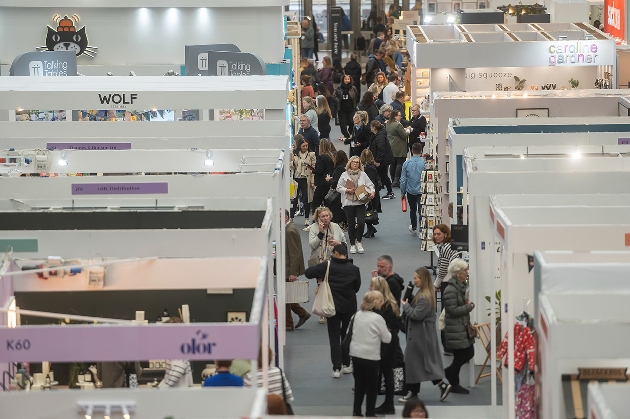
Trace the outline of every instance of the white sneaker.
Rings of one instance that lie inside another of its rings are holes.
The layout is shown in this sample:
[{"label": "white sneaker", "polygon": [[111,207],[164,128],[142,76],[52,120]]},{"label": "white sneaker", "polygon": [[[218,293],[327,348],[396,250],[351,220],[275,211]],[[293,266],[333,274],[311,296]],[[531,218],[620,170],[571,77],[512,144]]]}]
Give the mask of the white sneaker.
[{"label": "white sneaker", "polygon": [[351,245],[350,248],[350,253],[352,254],[356,254],[357,252],[357,247],[355,245]]},{"label": "white sneaker", "polygon": [[335,378],[339,379],[341,375],[340,370],[334,370],[331,376],[334,378]]},{"label": "white sneaker", "polygon": [[318,323],[321,324],[325,324],[326,322],[326,317],[321,317],[318,319]]},{"label": "white sneaker", "polygon": [[342,370],[344,374],[349,374],[353,373],[353,369],[352,365],[350,366],[343,366]]},{"label": "white sneaker", "polygon": [[363,254],[364,253],[364,249],[361,243],[359,242],[357,242],[356,247],[359,254]]},{"label": "white sneaker", "polygon": [[412,225],[409,225],[408,230],[409,228],[409,230],[412,235],[416,235],[417,234],[417,230],[413,229]]},{"label": "white sneaker", "polygon": [[303,225],[308,226],[310,225],[310,221],[308,217],[305,217],[305,224]]}]

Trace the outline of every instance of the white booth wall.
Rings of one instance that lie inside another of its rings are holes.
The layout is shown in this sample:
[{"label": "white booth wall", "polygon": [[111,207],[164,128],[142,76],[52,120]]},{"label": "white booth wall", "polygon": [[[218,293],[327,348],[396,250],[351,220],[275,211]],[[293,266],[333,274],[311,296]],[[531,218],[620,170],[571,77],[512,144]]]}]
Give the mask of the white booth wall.
[{"label": "white booth wall", "polygon": [[591,418],[606,419],[620,419],[625,417],[630,409],[630,384],[612,383],[603,383],[597,382],[595,383],[590,383],[588,387],[588,399],[589,413]]},{"label": "white booth wall", "polygon": [[[257,0],[242,0],[220,3],[216,1],[211,2],[191,1],[193,8],[175,4],[159,3],[146,1],[134,2],[133,7],[121,0],[114,0],[97,7],[85,7],[84,2],[38,2],[33,2],[25,7],[7,6],[8,1],[0,5],[0,60],[3,75],[8,74],[8,67],[16,56],[46,44],[46,25],[55,26],[52,19],[55,14],[81,17],[77,27],[85,27],[90,45],[98,47],[98,53],[95,58],[79,57],[76,63],[87,66],[118,66],[171,65],[179,73],[179,66],[184,64],[184,45],[228,43],[235,44],[243,51],[258,54],[265,63],[279,63],[284,59],[283,6],[288,5],[288,0],[261,1]],[[106,69],[98,75],[106,75]]]}]

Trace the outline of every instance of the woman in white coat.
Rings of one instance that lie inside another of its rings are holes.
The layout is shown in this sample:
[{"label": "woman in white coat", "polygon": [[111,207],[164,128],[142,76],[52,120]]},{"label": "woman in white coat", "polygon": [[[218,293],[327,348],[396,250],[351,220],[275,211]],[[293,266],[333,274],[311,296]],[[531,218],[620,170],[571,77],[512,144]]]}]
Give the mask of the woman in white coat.
[{"label": "woman in white coat", "polygon": [[347,218],[349,239],[351,244],[350,249],[350,254],[360,253],[364,253],[364,249],[361,242],[365,225],[365,216],[366,212],[365,201],[361,201],[359,196],[356,193],[357,188],[364,186],[369,200],[375,197],[375,189],[374,185],[365,172],[358,156],[353,156],[349,160],[346,166],[346,171],[341,175],[336,188],[341,195],[342,205]]}]

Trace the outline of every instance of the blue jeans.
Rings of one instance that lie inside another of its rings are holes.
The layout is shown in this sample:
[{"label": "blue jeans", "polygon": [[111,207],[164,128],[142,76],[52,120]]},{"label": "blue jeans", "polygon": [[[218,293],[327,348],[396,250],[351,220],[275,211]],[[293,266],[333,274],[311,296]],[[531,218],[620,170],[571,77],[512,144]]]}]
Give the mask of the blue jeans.
[{"label": "blue jeans", "polygon": [[417,230],[418,224],[418,219],[421,217],[422,205],[420,204],[421,194],[416,195],[408,193],[406,195],[409,206],[411,225],[413,230]]},{"label": "blue jeans", "polygon": [[314,50],[314,48],[301,48],[301,57],[304,58],[313,58]]}]

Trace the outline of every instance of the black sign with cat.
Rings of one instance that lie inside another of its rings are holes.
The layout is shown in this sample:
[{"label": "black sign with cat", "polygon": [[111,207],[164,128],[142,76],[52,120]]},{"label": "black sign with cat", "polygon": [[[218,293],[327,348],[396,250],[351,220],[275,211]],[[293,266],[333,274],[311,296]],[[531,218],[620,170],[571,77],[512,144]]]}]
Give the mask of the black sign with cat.
[{"label": "black sign with cat", "polygon": [[48,26],[47,29],[46,46],[39,47],[38,50],[59,51],[70,51],[75,52],[76,56],[85,55],[93,58],[97,52],[98,48],[88,45],[88,40],[85,26],[78,30],[74,25],[79,19],[78,15],[73,15],[70,19],[67,15],[62,18],[58,15],[54,15],[53,19],[58,25],[56,30]]}]

